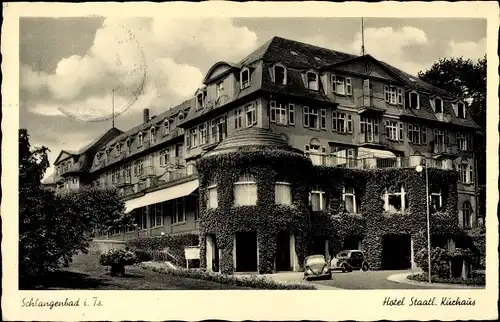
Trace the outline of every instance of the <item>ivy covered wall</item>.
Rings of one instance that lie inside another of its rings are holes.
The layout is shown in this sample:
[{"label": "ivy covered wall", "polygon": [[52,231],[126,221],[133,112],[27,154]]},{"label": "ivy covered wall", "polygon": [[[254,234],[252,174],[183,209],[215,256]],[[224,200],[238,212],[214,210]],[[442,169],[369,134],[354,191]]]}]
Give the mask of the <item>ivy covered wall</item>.
[{"label": "ivy covered wall", "polygon": [[[200,226],[201,266],[206,265],[205,252],[207,234],[214,234],[221,252],[218,265],[223,273],[233,273],[233,243],[235,233],[241,231],[256,231],[259,245],[259,273],[269,273],[274,271],[277,234],[281,231],[288,231],[294,234],[298,260],[301,264],[311,249],[312,240],[318,237],[330,240],[330,253],[334,254],[341,249],[344,238],[353,235],[362,237],[362,248],[372,269],[381,268],[382,237],[387,234],[409,234],[412,238],[415,253],[427,245],[426,201],[425,174],[416,172],[414,168],[404,169],[392,168],[367,170],[333,167],[313,166],[308,158],[298,153],[282,150],[251,149],[204,157],[197,162],[200,184]],[[459,234],[457,204],[456,172],[429,168],[429,191],[441,191],[443,206],[440,213],[436,213],[431,216],[432,233],[451,236]],[[257,187],[257,205],[234,207],[234,183],[243,172],[255,176]],[[402,185],[407,196],[406,211],[393,214],[384,211],[384,201],[382,197],[386,189],[399,189]],[[292,187],[292,206],[275,205],[275,184],[278,180],[289,182]],[[312,186],[317,186],[326,193],[326,208],[321,211],[311,211],[308,194]],[[355,188],[358,205],[357,214],[347,214],[341,201],[344,187]],[[206,197],[208,184],[215,181],[217,185],[218,205],[217,209],[207,209]]]}]

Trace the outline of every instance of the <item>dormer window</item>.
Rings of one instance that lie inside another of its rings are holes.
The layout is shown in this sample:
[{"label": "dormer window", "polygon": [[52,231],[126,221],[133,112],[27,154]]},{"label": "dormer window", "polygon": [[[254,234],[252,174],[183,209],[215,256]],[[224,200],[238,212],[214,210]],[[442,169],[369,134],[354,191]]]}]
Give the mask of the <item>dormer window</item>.
[{"label": "dormer window", "polygon": [[222,96],[224,95],[224,84],[222,80],[221,82],[217,83],[216,86],[216,98],[218,99]]},{"label": "dormer window", "polygon": [[240,74],[241,90],[250,86],[250,73],[249,69],[245,67],[241,70]]},{"label": "dormer window", "polygon": [[163,127],[164,131],[164,135],[168,135],[170,132],[170,124],[168,119],[167,118],[164,122]]},{"label": "dormer window", "polygon": [[131,142],[130,138],[127,138],[125,143],[126,143],[127,148],[130,148]]},{"label": "dormer window", "polygon": [[351,78],[346,77],[342,76],[332,75],[332,91],[337,94],[342,95],[352,95],[352,87]]},{"label": "dormer window", "polygon": [[204,104],[203,103],[204,99],[203,94],[203,92],[201,92],[197,94],[196,99],[196,110],[198,110],[202,109]]},{"label": "dormer window", "polygon": [[150,139],[151,143],[155,143],[155,139],[156,131],[155,127],[152,127],[150,130]]},{"label": "dormer window", "polygon": [[463,102],[459,102],[456,104],[457,108],[457,117],[462,119],[466,119],[466,111],[465,104]]},{"label": "dormer window", "polygon": [[313,90],[317,91],[319,89],[318,74],[312,71],[308,71],[306,74],[306,81],[307,87],[309,90]]},{"label": "dormer window", "polygon": [[119,157],[121,153],[121,146],[122,145],[118,144],[116,146],[116,156]]},{"label": "dormer window", "polygon": [[278,64],[273,67],[274,81],[274,82],[278,84],[285,85],[287,84],[287,72],[286,68],[282,65],[280,64]]},{"label": "dormer window", "polygon": [[439,98],[435,98],[434,101],[434,112],[437,113],[443,113],[443,103],[441,99]]},{"label": "dormer window", "polygon": [[179,120],[183,120],[184,118],[184,113],[182,112],[180,112],[178,116]]},{"label": "dormer window", "polygon": [[143,144],[143,134],[140,132],[137,136],[138,146],[142,146]]},{"label": "dormer window", "polygon": [[419,97],[418,93],[415,92],[411,92],[409,95],[409,108],[412,109],[420,109],[419,102]]}]

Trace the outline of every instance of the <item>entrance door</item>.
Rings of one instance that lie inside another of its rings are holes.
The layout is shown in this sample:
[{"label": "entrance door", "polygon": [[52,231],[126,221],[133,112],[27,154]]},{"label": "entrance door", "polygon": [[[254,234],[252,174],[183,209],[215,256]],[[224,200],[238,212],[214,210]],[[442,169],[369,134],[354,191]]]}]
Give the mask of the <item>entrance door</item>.
[{"label": "entrance door", "polygon": [[206,240],[206,252],[207,270],[217,272],[219,271],[219,250],[217,246],[216,236],[212,235],[207,235]]},{"label": "entrance door", "polygon": [[276,271],[291,271],[290,244],[290,233],[288,232],[282,231],[278,233],[277,238],[276,261]]},{"label": "entrance door", "polygon": [[235,270],[238,272],[253,272],[257,271],[257,232],[237,232],[236,235],[236,266]]},{"label": "entrance door", "polygon": [[393,235],[384,235],[382,243],[382,269],[392,270],[403,269],[411,269],[411,239],[409,235],[405,234],[395,234]]}]

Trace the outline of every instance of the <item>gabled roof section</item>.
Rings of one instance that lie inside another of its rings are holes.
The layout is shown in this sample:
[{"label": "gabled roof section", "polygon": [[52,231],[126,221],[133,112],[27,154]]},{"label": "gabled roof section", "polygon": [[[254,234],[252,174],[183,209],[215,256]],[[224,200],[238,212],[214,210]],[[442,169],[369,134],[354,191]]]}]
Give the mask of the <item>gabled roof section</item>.
[{"label": "gabled roof section", "polygon": [[[217,77],[227,73],[229,71],[237,67],[235,64],[222,61],[219,61],[212,66],[207,73],[203,81],[203,84],[207,84],[211,81]],[[224,69],[217,74],[213,75],[215,71],[219,70],[217,69]]]},{"label": "gabled roof section", "polygon": [[56,158],[53,164],[56,165],[61,161],[67,159],[71,157],[77,156],[79,154],[75,151],[65,150],[61,150],[59,154]]}]

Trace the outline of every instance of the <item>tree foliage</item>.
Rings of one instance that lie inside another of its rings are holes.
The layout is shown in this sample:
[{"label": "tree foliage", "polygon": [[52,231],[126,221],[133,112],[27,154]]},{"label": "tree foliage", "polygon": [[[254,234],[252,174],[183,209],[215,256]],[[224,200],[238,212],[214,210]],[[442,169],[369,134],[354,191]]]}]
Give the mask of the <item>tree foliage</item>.
[{"label": "tree foliage", "polygon": [[79,251],[86,252],[88,247],[89,237],[88,232],[95,227],[106,231],[110,229],[127,227],[131,225],[132,219],[124,213],[124,205],[115,190],[104,190],[89,188],[63,194],[56,194],[52,190],[44,189],[41,184],[41,180],[49,164],[47,153],[49,148],[43,147],[32,148],[29,141],[29,135],[25,129],[20,129],[19,134],[19,275],[21,284],[28,283],[29,278],[39,276],[69,263],[73,254]]}]

